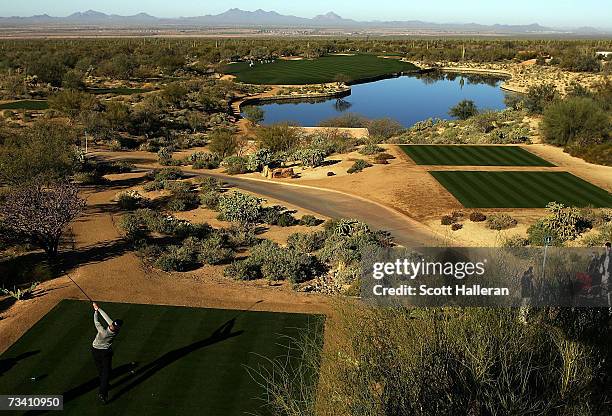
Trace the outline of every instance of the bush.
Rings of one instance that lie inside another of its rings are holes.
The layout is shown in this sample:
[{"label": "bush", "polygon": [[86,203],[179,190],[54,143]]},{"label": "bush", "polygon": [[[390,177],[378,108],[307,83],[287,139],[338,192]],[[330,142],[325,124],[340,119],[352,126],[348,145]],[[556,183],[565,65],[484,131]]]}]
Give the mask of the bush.
[{"label": "bush", "polygon": [[220,230],[220,234],[222,235],[225,240],[227,245],[231,247],[236,248],[250,247],[260,243],[256,236],[254,229],[250,227],[246,227],[239,225],[237,226],[233,226]]},{"label": "bush", "polygon": [[167,209],[171,211],[186,211],[194,209],[199,206],[200,200],[197,194],[191,191],[180,191],[178,192],[173,192],[167,204]]},{"label": "bush", "polygon": [[181,246],[169,246],[158,258],[154,263],[155,267],[168,272],[173,271],[186,271],[194,269],[198,266],[196,259],[196,253],[191,247]]},{"label": "bush", "polygon": [[465,120],[478,114],[478,110],[474,102],[470,100],[463,100],[449,110],[449,115],[453,117],[457,118],[461,120]]},{"label": "bush", "polygon": [[382,152],[384,149],[376,144],[374,143],[369,143],[365,145],[359,150],[359,154],[366,155],[371,155]]},{"label": "bush", "polygon": [[530,113],[537,114],[541,114],[548,105],[554,101],[557,96],[557,92],[556,87],[552,84],[540,84],[529,87],[526,95],[523,101],[525,107]]},{"label": "bush", "polygon": [[551,104],[545,109],[542,122],[542,130],[545,141],[552,144],[564,146],[578,140],[580,145],[587,147],[592,144],[602,143],[609,138],[610,128],[610,118],[605,112],[593,99],[581,97],[571,97],[564,100],[555,102]]},{"label": "bush", "polygon": [[258,172],[262,171],[265,166],[272,164],[274,160],[274,156],[272,151],[268,149],[259,149],[254,153],[249,155],[246,167],[249,171]]},{"label": "bush", "polygon": [[268,149],[274,153],[279,152],[290,152],[299,146],[302,139],[303,134],[300,129],[295,128],[286,123],[283,123],[266,126],[261,126],[256,129],[256,140],[258,141],[260,149]]},{"label": "bush", "polygon": [[254,196],[236,191],[221,195],[219,199],[219,210],[223,218],[227,221],[240,223],[245,225],[258,223],[263,213],[263,208],[262,204],[264,200]]},{"label": "bush", "polygon": [[452,216],[448,215],[444,215],[441,219],[441,225],[450,225],[454,223],[454,219]]},{"label": "bush", "polygon": [[459,223],[453,223],[451,226],[451,230],[455,231],[459,230],[463,228],[463,224]]},{"label": "bush", "polygon": [[301,161],[303,166],[313,167],[317,167],[322,165],[325,160],[327,153],[323,149],[317,148],[307,148],[303,149],[296,150],[292,155],[291,159]]},{"label": "bush", "polygon": [[368,131],[370,136],[375,137],[380,137],[386,139],[390,138],[397,135],[401,134],[404,128],[399,122],[393,119],[389,118],[382,118],[369,121],[367,124]]},{"label": "bush", "polygon": [[515,236],[507,237],[502,243],[502,247],[507,248],[518,248],[525,247],[529,244],[529,240],[519,235],[513,235]]},{"label": "bush", "polygon": [[190,156],[193,169],[215,169],[219,167],[221,163],[221,157],[216,154],[210,153],[199,152]]},{"label": "bush", "polygon": [[315,216],[307,214],[303,215],[299,222],[300,225],[311,226],[316,226],[323,222],[324,221],[317,219]]},{"label": "bush", "polygon": [[221,159],[225,158],[235,153],[239,147],[239,138],[230,129],[214,129],[209,135],[209,141],[208,148],[212,153],[216,155]]},{"label": "bush", "polygon": [[203,264],[216,265],[225,264],[232,260],[234,256],[233,252],[231,249],[223,247],[223,238],[217,234],[213,234],[204,240],[193,238],[189,238],[185,240],[184,244],[192,248],[197,253],[196,257],[199,262]]},{"label": "bush", "polygon": [[127,190],[129,191],[120,192],[117,197],[117,202],[119,206],[123,209],[128,210],[133,210],[137,208],[142,208],[146,204],[146,200],[138,191],[132,190]]},{"label": "bush", "polygon": [[163,168],[153,173],[153,179],[157,181],[163,182],[169,180],[176,180],[182,178],[182,174],[181,170],[175,167],[169,168]]},{"label": "bush", "polygon": [[235,261],[228,265],[224,270],[224,276],[230,278],[237,280],[245,280],[243,281],[259,279],[262,277],[260,268],[256,265],[252,264],[248,259],[244,260]]},{"label": "bush", "polygon": [[470,212],[469,220],[473,222],[482,222],[486,220],[487,219],[486,215],[480,212],[476,211],[471,213]]},{"label": "bush", "polygon": [[389,164],[388,160],[393,159],[395,159],[395,157],[388,153],[383,153],[376,154],[373,159],[374,164]]},{"label": "bush", "polygon": [[229,156],[223,160],[222,165],[226,168],[225,172],[230,175],[239,174],[243,174],[249,172],[248,167],[248,162],[246,158],[239,156]]},{"label": "bush", "polygon": [[221,195],[218,191],[209,191],[204,193],[200,195],[200,203],[209,209],[216,210],[218,209],[219,200]]},{"label": "bush", "polygon": [[203,192],[209,192],[211,191],[220,192],[223,187],[223,181],[219,179],[213,177],[207,176],[202,177],[198,178],[199,189]]},{"label": "bush", "polygon": [[312,253],[322,248],[325,242],[325,233],[321,232],[315,232],[313,233],[297,233],[291,234],[288,238],[287,243],[287,247],[295,250],[302,253]]},{"label": "bush", "polygon": [[509,215],[504,213],[498,213],[492,214],[487,218],[487,228],[495,230],[502,230],[509,229],[515,227],[518,223],[518,221]]},{"label": "bush", "polygon": [[361,159],[357,159],[353,164],[347,171],[347,173],[351,174],[360,172],[364,169],[372,166],[370,163],[365,160]]}]

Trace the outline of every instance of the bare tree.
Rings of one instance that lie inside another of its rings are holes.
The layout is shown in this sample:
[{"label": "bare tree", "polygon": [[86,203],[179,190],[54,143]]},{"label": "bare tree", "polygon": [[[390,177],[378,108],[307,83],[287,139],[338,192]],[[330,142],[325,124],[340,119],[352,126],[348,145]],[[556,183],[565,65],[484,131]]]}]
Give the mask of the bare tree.
[{"label": "bare tree", "polygon": [[49,257],[57,256],[60,239],[66,226],[82,212],[85,206],[85,200],[79,197],[78,187],[69,183],[61,182],[45,186],[40,184],[19,187],[9,192],[4,202],[0,207],[0,215],[6,228],[20,238],[26,239],[35,245],[43,248]]}]

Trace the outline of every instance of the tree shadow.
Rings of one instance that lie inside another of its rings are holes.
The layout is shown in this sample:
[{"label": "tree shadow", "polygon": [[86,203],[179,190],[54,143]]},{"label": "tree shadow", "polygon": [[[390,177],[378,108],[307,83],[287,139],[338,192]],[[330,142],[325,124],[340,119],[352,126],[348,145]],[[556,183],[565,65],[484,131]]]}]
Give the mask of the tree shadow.
[{"label": "tree shadow", "polygon": [[40,350],[32,350],[34,351],[29,351],[21,354],[15,357],[0,360],[0,376],[7,372],[21,361],[39,353],[40,353]]},{"label": "tree shadow", "polygon": [[219,327],[208,337],[204,339],[174,350],[168,352],[146,365],[142,367],[134,373],[117,382],[116,385],[121,385],[133,378],[133,381],[126,385],[113,395],[110,401],[115,401],[131,390],[144,382],[166,367],[197,350],[226,340],[241,335],[244,331],[240,330],[232,333],[232,329],[235,323],[236,316]]}]

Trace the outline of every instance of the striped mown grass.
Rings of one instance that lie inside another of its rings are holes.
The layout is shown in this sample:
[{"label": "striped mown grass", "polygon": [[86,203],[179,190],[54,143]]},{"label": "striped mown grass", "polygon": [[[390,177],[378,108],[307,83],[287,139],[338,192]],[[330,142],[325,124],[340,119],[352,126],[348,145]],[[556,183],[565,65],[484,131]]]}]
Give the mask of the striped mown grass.
[{"label": "striped mown grass", "polygon": [[287,353],[285,334],[296,338],[299,330],[321,328],[322,318],[315,315],[246,311],[112,303],[101,305],[111,317],[124,319],[124,326],[115,341],[113,363],[116,373],[111,381],[110,402],[103,407],[97,400],[97,375],[90,350],[95,331],[93,324],[93,311],[89,302],[64,300],[60,303],[1,356],[0,391],[4,394],[64,394],[64,414],[77,415],[242,415],[260,410],[262,390],[251,378],[246,369],[268,364],[264,357],[272,359]]},{"label": "striped mown grass", "polygon": [[256,63],[251,69],[248,62],[241,62],[228,65],[223,69],[224,73],[236,76],[238,81],[251,84],[290,85],[323,83],[337,81],[342,78],[347,81],[351,81],[401,72],[415,71],[417,67],[412,64],[395,59],[380,58],[373,55],[357,55],[353,56],[327,56],[315,59],[293,60],[277,60],[272,63],[264,64]]},{"label": "striped mown grass", "polygon": [[0,110],[44,110],[49,108],[47,100],[21,100],[0,104]]},{"label": "striped mown grass", "polygon": [[553,201],[570,206],[587,207],[612,207],[612,194],[577,177],[567,172],[544,172],[510,171],[497,172],[485,171],[431,171],[432,175],[467,208],[541,208]]},{"label": "striped mown grass", "polygon": [[400,147],[417,165],[438,165],[461,166],[554,166],[553,164],[541,158],[518,146],[470,145],[401,145]]}]

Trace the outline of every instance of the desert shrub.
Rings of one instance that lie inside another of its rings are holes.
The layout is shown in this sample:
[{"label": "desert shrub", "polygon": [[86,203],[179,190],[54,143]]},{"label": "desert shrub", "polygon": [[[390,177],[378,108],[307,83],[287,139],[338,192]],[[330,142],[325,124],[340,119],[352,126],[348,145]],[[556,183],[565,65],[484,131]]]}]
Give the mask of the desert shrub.
[{"label": "desert shrub", "polygon": [[343,115],[325,120],[319,123],[319,126],[324,127],[354,128],[360,128],[367,127],[369,123],[368,119],[358,114],[352,113],[345,113]]},{"label": "desert shrub", "polygon": [[171,180],[166,180],[168,181],[164,181],[164,189],[169,191],[172,192],[187,192],[191,190],[192,185],[188,182]]},{"label": "desert shrub", "polygon": [[529,244],[529,240],[520,235],[516,235],[508,237],[501,243],[502,247],[507,248],[516,248],[525,247]]},{"label": "desert shrub", "polygon": [[251,227],[246,227],[239,225],[237,226],[233,226],[220,230],[219,233],[224,239],[229,247],[237,248],[250,247],[260,243],[256,235],[255,230]]},{"label": "desert shrub", "polygon": [[152,173],[153,175],[153,179],[157,181],[161,181],[161,182],[169,180],[176,180],[182,178],[182,174],[181,170],[175,167],[169,168],[163,168],[157,171]]},{"label": "desert shrub", "polygon": [[397,135],[401,134],[404,128],[399,122],[393,119],[389,118],[373,119],[367,123],[368,133],[373,137],[380,137],[386,139],[390,138]]},{"label": "desert shrub", "polygon": [[604,225],[598,230],[595,233],[587,235],[581,242],[586,246],[592,247],[597,246],[601,246],[608,242],[612,241],[612,222]]},{"label": "desert shrub", "polygon": [[476,211],[471,213],[470,213],[469,217],[470,221],[475,222],[482,222],[486,220],[487,219],[486,215],[481,212]]},{"label": "desert shrub", "polygon": [[254,153],[249,155],[247,160],[246,167],[249,171],[255,172],[259,172],[263,170],[264,166],[272,164],[274,160],[274,156],[273,152],[269,149],[262,148],[258,150]]},{"label": "desert shrub", "polygon": [[149,229],[144,225],[139,216],[133,213],[128,213],[120,218],[119,222],[119,226],[123,233],[126,238],[134,241],[144,237],[148,234]]},{"label": "desert shrub", "polygon": [[557,101],[547,106],[543,113],[542,128],[543,135],[546,141],[553,144],[564,146],[577,140],[584,143],[583,145],[596,144],[604,142],[608,136],[611,130],[610,125],[610,117],[605,112],[593,99],[582,97],[571,97],[564,100]]},{"label": "desert shrub", "polygon": [[212,153],[217,155],[221,159],[226,158],[236,152],[240,145],[240,139],[233,131],[223,128],[216,128],[209,135],[209,140],[208,148]]},{"label": "desert shrub", "polygon": [[303,253],[311,253],[316,251],[323,247],[325,240],[325,233],[321,232],[315,232],[313,233],[297,233],[291,234],[288,238],[287,243],[287,247]]},{"label": "desert shrub", "polygon": [[267,207],[263,208],[260,220],[265,223],[272,225],[285,226],[290,226],[294,225],[298,222],[291,213],[287,211],[285,207],[274,205],[276,206]]},{"label": "desert shrub", "polygon": [[395,157],[388,153],[383,153],[376,154],[373,159],[374,164],[389,164],[388,160],[393,159],[395,159]]},{"label": "desert shrub", "polygon": [[351,174],[360,172],[364,169],[372,166],[370,163],[365,160],[361,159],[357,159],[353,164],[347,171],[347,173]]},{"label": "desert shrub", "polygon": [[604,143],[600,144],[588,143],[582,143],[582,141],[566,145],[564,150],[571,155],[577,157],[581,158],[588,162],[601,165],[612,166],[612,143]]},{"label": "desert shrub", "polygon": [[163,148],[159,149],[157,153],[158,161],[161,165],[170,165],[172,160],[173,149],[170,147],[161,147]]},{"label": "desert shrub", "polygon": [[221,193],[217,191],[212,190],[204,193],[200,195],[200,203],[203,205],[207,208],[215,210],[218,209],[219,199],[221,195]]},{"label": "desert shrub", "polygon": [[324,221],[317,219],[315,216],[307,214],[303,215],[299,222],[300,225],[311,226],[316,226],[323,222]]},{"label": "desert shrub", "polygon": [[197,169],[215,169],[219,167],[222,160],[220,156],[216,154],[212,153],[199,152],[197,153],[191,155],[192,168]]},{"label": "desert shrub", "polygon": [[237,222],[243,224],[253,224],[258,222],[262,216],[263,210],[262,204],[264,200],[260,198],[247,194],[235,191],[221,195],[219,199],[219,210],[222,216],[226,221]]},{"label": "desert shrub", "polygon": [[[264,383],[275,396],[271,406],[282,404],[284,408],[323,409],[330,415],[485,415],[522,414],[601,415],[610,413],[610,404],[603,401],[610,387],[607,345],[580,342],[568,336],[553,325],[540,323],[524,324],[519,320],[520,308],[456,308],[451,311],[439,308],[386,308],[372,307],[354,302],[339,304],[339,319],[329,322],[326,330],[334,334],[333,340],[325,340],[326,355],[320,355],[320,334],[296,340],[290,351],[301,351],[305,367],[297,369],[278,363],[277,371],[266,375]],[[304,377],[311,372],[318,374],[316,386],[309,388],[311,380]],[[564,308],[570,315],[587,308]],[[306,380],[295,387],[295,380]],[[295,389],[305,394],[296,397]]]},{"label": "desert shrub", "polygon": [[137,208],[141,208],[145,206],[147,201],[138,191],[134,190],[127,190],[119,193],[117,197],[117,202],[119,206],[123,209],[128,210],[133,210]]},{"label": "desert shrub", "polygon": [[523,101],[525,107],[530,113],[537,114],[541,114],[547,106],[554,101],[558,94],[556,88],[553,84],[540,84],[529,87]]},{"label": "desert shrub", "polygon": [[108,180],[98,173],[99,172],[79,172],[74,175],[74,181],[82,185],[94,185],[104,183],[108,181]]},{"label": "desert shrub", "polygon": [[165,189],[165,181],[155,180],[152,181],[147,183],[143,186],[143,190],[146,192],[156,191]]},{"label": "desert shrub", "polygon": [[191,248],[196,253],[196,257],[199,263],[213,265],[224,264],[230,262],[234,256],[233,251],[229,248],[223,247],[224,242],[223,237],[218,234],[213,234],[205,239],[189,238],[184,241],[183,245]]},{"label": "desert shrub", "polygon": [[443,215],[441,219],[441,225],[450,225],[454,223],[454,218],[450,215]]},{"label": "desert shrub", "polygon": [[369,143],[365,145],[359,150],[359,154],[366,155],[372,155],[384,151],[384,149],[376,144],[377,143]]},{"label": "desert shrub", "polygon": [[200,200],[197,193],[190,190],[189,187],[178,187],[177,189],[173,190],[171,194],[167,204],[167,208],[171,211],[185,211],[193,209],[199,207]]},{"label": "desert shrub", "polygon": [[296,150],[291,156],[291,159],[301,161],[303,166],[313,167],[317,167],[322,165],[325,160],[327,154],[324,149],[313,147],[310,147]]},{"label": "desert shrub", "polygon": [[544,219],[540,219],[530,226],[527,230],[528,240],[530,245],[535,246],[544,246],[545,238],[552,237],[552,245],[557,246],[562,245],[564,240],[560,238],[556,235],[555,231],[548,226]]},{"label": "desert shrub", "polygon": [[254,264],[258,265],[261,271],[262,277],[272,281],[284,280],[288,280],[292,283],[299,283],[311,279],[320,272],[321,266],[316,258],[307,254],[299,252],[295,250],[281,247],[277,244],[268,240],[264,240],[263,242],[253,248],[249,260]]},{"label": "desert shrub", "polygon": [[495,230],[503,230],[515,227],[518,223],[518,221],[509,215],[504,213],[495,213],[488,216],[487,221],[487,228]]},{"label": "desert shrub", "polygon": [[262,278],[260,267],[246,259],[247,260],[241,260],[235,261],[228,265],[224,270],[224,277],[231,278],[237,280],[253,280]]},{"label": "desert shrub", "polygon": [[461,120],[465,120],[478,114],[478,110],[474,102],[470,100],[463,100],[449,110],[449,115],[453,117],[457,118]]},{"label": "desert shrub", "polygon": [[256,140],[258,141],[260,149],[268,149],[273,152],[290,152],[297,148],[303,138],[303,132],[299,129],[293,127],[286,123],[280,123],[267,126],[261,126],[256,129]]},{"label": "desert shrub", "polygon": [[453,223],[451,226],[451,230],[455,231],[459,230],[463,228],[463,224],[459,223]]},{"label": "desert shrub", "polygon": [[245,157],[239,156],[229,156],[224,159],[221,165],[225,167],[225,173],[232,175],[237,174],[241,174],[249,172],[248,167],[248,161]]},{"label": "desert shrub", "polygon": [[202,177],[198,178],[197,182],[201,191],[204,192],[208,192],[213,191],[220,192],[223,187],[223,181],[219,179],[213,177],[207,176]]},{"label": "desert shrub", "polygon": [[179,246],[171,245],[160,255],[154,263],[155,267],[168,272],[173,271],[187,271],[196,268],[198,265],[196,258],[196,252],[191,247],[185,246]]}]

